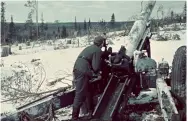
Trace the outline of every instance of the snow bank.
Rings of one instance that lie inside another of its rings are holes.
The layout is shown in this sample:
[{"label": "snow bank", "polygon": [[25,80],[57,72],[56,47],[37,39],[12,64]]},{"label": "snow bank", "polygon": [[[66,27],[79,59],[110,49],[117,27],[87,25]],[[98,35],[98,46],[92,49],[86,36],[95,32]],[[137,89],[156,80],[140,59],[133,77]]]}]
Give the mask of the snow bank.
[{"label": "snow bank", "polygon": [[7,114],[5,113],[11,113],[16,112],[16,107],[11,103],[4,103],[2,104],[1,102],[1,113]]},{"label": "snow bank", "polygon": [[143,117],[142,121],[159,121],[157,119],[162,116],[158,116],[160,115],[153,113],[148,113],[150,112],[146,113],[145,113],[142,115]]},{"label": "snow bank", "polygon": [[70,120],[72,116],[72,106],[68,106],[68,107],[60,109],[56,111],[56,115],[59,121],[66,120]]},{"label": "snow bank", "polygon": [[135,98],[135,97],[130,98],[128,102],[128,104],[141,104],[150,103],[152,100],[152,102],[156,102],[157,100],[157,93],[156,89],[152,88],[148,89],[151,91],[141,91],[138,97]]},{"label": "snow bank", "polygon": [[181,46],[186,45],[186,40],[176,41],[162,41],[162,42],[151,40],[153,41],[149,41],[151,42],[151,56],[156,62],[160,62],[162,59],[163,57],[164,59],[164,60],[168,62],[171,67],[172,65],[173,57],[175,53],[176,50]]}]

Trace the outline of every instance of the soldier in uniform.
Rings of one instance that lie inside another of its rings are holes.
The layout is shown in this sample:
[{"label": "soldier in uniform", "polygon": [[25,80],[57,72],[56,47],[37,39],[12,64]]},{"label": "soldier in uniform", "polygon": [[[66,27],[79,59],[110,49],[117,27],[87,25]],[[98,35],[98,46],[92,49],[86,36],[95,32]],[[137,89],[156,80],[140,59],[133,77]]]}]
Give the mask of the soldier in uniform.
[{"label": "soldier in uniform", "polygon": [[131,71],[129,71],[130,67],[129,68],[130,65],[129,64],[131,60],[129,56],[126,55],[126,48],[123,46],[122,45],[119,51],[116,55],[111,57],[111,63],[113,64],[112,67],[114,70],[114,71],[118,70],[119,71],[124,71],[122,72],[126,71],[127,73]]},{"label": "soldier in uniform", "polygon": [[74,79],[73,82],[75,85],[75,96],[73,104],[72,119],[73,120],[78,120],[79,116],[80,108],[85,101],[87,102],[87,107],[89,110],[89,115],[91,118],[93,110],[92,105],[92,97],[91,92],[89,88],[89,81],[92,77],[94,74],[98,74],[100,70],[101,66],[101,57],[102,53],[101,49],[103,45],[105,38],[101,36],[99,36],[94,39],[94,44],[85,48],[79,55],[74,65],[73,71],[73,75]]}]

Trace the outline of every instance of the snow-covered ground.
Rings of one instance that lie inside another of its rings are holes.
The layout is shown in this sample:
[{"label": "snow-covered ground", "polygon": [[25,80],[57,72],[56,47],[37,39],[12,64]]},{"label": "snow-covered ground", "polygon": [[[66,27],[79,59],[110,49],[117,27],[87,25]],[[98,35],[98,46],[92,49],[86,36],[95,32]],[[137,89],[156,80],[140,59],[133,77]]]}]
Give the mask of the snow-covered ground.
[{"label": "snow-covered ground", "polygon": [[[4,67],[1,67],[1,78],[10,76],[13,68],[13,64],[16,62],[24,64],[27,64],[28,69],[32,69],[35,65],[31,61],[34,59],[40,59],[39,61],[35,61],[42,64],[41,66],[44,68],[45,72],[44,82],[40,88],[40,91],[46,91],[59,88],[60,87],[64,87],[68,85],[65,83],[72,84],[72,77],[71,75],[73,66],[76,59],[78,55],[84,48],[85,47],[80,47],[74,46],[78,44],[73,45],[69,45],[69,47],[65,49],[54,50],[54,46],[51,46],[46,44],[46,45],[41,46],[32,48],[30,47],[26,49],[26,46],[23,46],[22,50],[18,50],[18,46],[12,46],[12,49],[13,55],[9,55],[8,57],[2,57],[1,59],[4,64]],[[178,31],[173,33],[178,33],[180,36],[181,40],[177,41],[172,40],[168,41],[159,41],[151,40],[151,55],[154,60],[156,60],[156,62],[160,62],[163,57],[171,66],[172,64],[173,56],[178,47],[183,46],[181,45],[186,45],[186,30],[181,30],[183,31]],[[115,44],[113,45],[108,45],[112,47],[114,52],[117,52],[120,48],[120,46],[124,44],[127,38],[128,37],[118,36],[118,34],[123,32],[116,32],[116,34],[112,33],[106,35],[112,38],[108,38],[108,40],[110,40]],[[16,105],[12,105],[11,103],[1,103],[1,112],[11,111],[15,110]],[[49,86],[49,82],[59,78],[61,78],[68,74],[71,74],[66,77],[66,79],[62,80],[64,82],[58,82],[54,85]],[[83,37],[81,38],[74,39],[79,41],[81,45],[82,46],[88,41],[86,41],[87,37]],[[30,70],[32,75],[36,75],[34,70]],[[1,96],[1,100],[5,99],[5,96]],[[111,34],[115,35],[113,37],[108,35],[113,35]],[[58,41],[63,42],[63,39]]]},{"label": "snow-covered ground", "polygon": [[182,30],[180,31],[171,31],[168,33],[175,33],[179,35],[180,35],[181,40],[175,40],[163,41],[159,41],[151,40],[151,57],[157,61],[158,62],[162,60],[163,57],[170,65],[171,66],[172,66],[172,62],[173,58],[174,55],[176,50],[181,46],[186,45],[187,40],[186,37],[186,30]]}]

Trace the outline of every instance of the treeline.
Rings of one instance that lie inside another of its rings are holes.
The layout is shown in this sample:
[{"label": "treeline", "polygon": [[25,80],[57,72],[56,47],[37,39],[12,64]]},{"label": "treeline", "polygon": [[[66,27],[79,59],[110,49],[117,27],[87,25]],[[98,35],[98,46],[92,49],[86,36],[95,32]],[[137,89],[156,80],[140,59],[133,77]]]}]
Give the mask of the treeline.
[{"label": "treeline", "polygon": [[151,31],[152,31],[156,32],[159,27],[162,27],[163,28],[165,24],[168,28],[168,26],[174,23],[180,23],[181,26],[181,23],[186,23],[187,15],[186,16],[187,11],[186,8],[187,10],[186,1],[183,7],[183,12],[181,13],[176,13],[175,11],[171,10],[169,10],[166,14],[166,16],[163,15],[165,15],[163,5],[159,6],[158,10],[157,11],[157,19],[154,20],[153,18],[151,21]]},{"label": "treeline", "polygon": [[40,23],[36,24],[36,22],[34,23],[33,19],[33,15],[36,11],[34,6],[36,5],[35,1],[27,1],[26,5],[24,6],[30,8],[30,11],[26,20],[25,23],[14,23],[14,20],[12,15],[11,17],[11,21],[10,23],[6,22],[5,17],[5,10],[6,6],[5,2],[1,2],[1,30],[1,43],[4,44],[13,43],[17,41],[20,42],[24,42],[30,40],[30,41],[37,40],[42,40],[57,39],[71,37],[73,38],[77,36],[81,36],[88,35],[94,32],[106,32],[111,31],[124,29],[124,25],[128,23],[129,24],[131,23],[130,27],[131,27],[133,22],[116,22],[115,20],[115,16],[114,12],[110,18],[110,21],[105,21],[104,19],[100,20],[97,22],[91,22],[90,17],[88,20],[84,19],[83,22],[77,22],[76,17],[74,23],[62,23],[58,20],[55,20],[54,23],[45,23],[43,16],[43,14],[41,14],[40,21],[41,19]]},{"label": "treeline", "polygon": [[[17,42],[15,41],[21,42],[37,40],[46,40],[55,39],[66,38],[68,37],[73,38],[79,36],[90,35],[91,33],[100,32],[106,32],[124,30],[129,31],[131,28],[134,22],[134,20],[125,22],[116,22],[114,12],[109,19],[111,21],[107,21],[103,19],[98,21],[99,22],[92,22],[89,17],[89,19],[88,20],[84,19],[83,22],[77,22],[76,17],[75,18],[74,22],[66,23],[62,23],[58,20],[55,20],[54,23],[45,23],[42,13],[40,18],[41,22],[37,24],[33,22],[33,13],[37,11],[32,7],[36,5],[35,1],[27,1],[27,2],[24,7],[29,7],[31,11],[28,14],[28,16],[25,22],[26,23],[14,23],[14,20],[12,15],[11,18],[11,22],[6,22],[5,17],[5,2],[1,2],[1,44],[7,44]],[[174,23],[186,23],[186,2],[183,9],[184,11],[183,15],[178,14],[173,11],[169,11],[171,13],[166,16],[164,16],[164,14],[163,7],[160,6],[157,12],[157,19],[151,19],[151,31],[157,31],[158,27],[163,27],[163,25],[168,25]],[[161,15],[161,17],[158,16]]]}]

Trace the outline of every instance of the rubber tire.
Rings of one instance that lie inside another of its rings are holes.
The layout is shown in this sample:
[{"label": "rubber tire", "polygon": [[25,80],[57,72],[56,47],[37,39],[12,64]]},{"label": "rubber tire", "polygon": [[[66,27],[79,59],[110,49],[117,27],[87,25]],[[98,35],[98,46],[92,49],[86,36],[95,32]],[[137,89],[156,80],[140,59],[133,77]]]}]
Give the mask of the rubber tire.
[{"label": "rubber tire", "polygon": [[[179,47],[175,53],[172,65],[171,83],[171,90],[173,94],[175,94],[176,98],[177,96],[179,100],[180,98],[181,103],[183,108],[186,108],[186,46],[183,46]],[[186,114],[185,112],[184,114]]]},{"label": "rubber tire", "polygon": [[[184,98],[182,99],[186,100],[186,46],[183,46],[179,47],[175,53],[172,65],[172,72],[171,76],[172,78],[171,82],[172,92],[179,97]],[[179,87],[181,88],[178,88]]]}]

